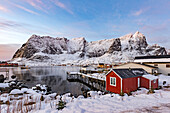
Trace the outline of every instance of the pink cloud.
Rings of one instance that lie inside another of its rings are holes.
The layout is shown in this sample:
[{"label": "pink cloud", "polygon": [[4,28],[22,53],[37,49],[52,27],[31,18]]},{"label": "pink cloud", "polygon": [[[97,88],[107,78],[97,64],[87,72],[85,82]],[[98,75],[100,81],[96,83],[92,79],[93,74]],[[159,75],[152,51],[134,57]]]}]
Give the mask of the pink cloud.
[{"label": "pink cloud", "polygon": [[132,13],[133,16],[139,16],[145,12],[149,9],[150,9],[148,6],[147,8],[143,8],[139,10]]},{"label": "pink cloud", "polygon": [[3,6],[0,6],[0,11],[7,12],[9,12],[9,10]]},{"label": "pink cloud", "polygon": [[55,3],[55,5],[67,11],[68,13],[73,14],[74,14],[67,6],[58,0],[50,0]]},{"label": "pink cloud", "polygon": [[14,6],[23,10],[30,13],[37,15],[40,15],[38,13],[24,7],[20,5],[16,4],[13,3]]},{"label": "pink cloud", "polygon": [[[40,0],[25,0],[25,2],[26,2],[30,5],[36,9],[40,10],[46,13],[49,13],[45,10],[43,10],[48,8],[45,3],[44,3]],[[48,3],[48,5],[49,5],[49,4]],[[44,7],[46,8],[43,8]]]},{"label": "pink cloud", "polygon": [[132,15],[137,16],[141,15],[141,14],[145,11],[141,9],[137,11],[132,14]]}]

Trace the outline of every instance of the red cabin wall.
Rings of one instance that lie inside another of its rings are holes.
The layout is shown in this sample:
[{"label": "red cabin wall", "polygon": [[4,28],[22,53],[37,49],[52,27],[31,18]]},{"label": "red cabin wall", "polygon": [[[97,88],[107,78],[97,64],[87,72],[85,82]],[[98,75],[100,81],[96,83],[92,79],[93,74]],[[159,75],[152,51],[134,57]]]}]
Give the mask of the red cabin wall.
[{"label": "red cabin wall", "polygon": [[143,87],[149,89],[149,80],[143,77],[141,77],[141,87]]},{"label": "red cabin wall", "polygon": [[128,78],[121,80],[123,81],[122,85],[123,87],[122,86],[123,89],[124,94],[125,93],[129,93],[129,92],[137,90],[138,86],[138,78],[141,78],[139,77],[134,77],[132,78]]},{"label": "red cabin wall", "polygon": [[[141,78],[141,87],[143,87],[149,89],[150,87],[150,80],[146,78],[142,77]],[[156,82],[155,84],[153,79],[151,82],[151,88],[155,89],[158,88],[158,80],[157,78]]]},{"label": "red cabin wall", "polygon": [[[106,90],[111,92],[120,94],[121,92],[121,78],[116,74],[112,71],[106,76]],[[116,79],[116,86],[114,86],[110,85],[110,77],[115,77]]]},{"label": "red cabin wall", "polygon": [[158,80],[157,78],[156,82],[155,84],[153,79],[151,82],[151,85],[153,89],[159,88],[158,87]]}]

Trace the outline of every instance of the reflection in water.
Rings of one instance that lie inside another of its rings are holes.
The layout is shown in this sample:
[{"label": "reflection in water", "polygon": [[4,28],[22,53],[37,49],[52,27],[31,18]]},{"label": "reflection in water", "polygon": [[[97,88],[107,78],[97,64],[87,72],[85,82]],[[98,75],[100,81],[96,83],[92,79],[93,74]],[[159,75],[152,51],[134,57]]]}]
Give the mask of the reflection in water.
[{"label": "reflection in water", "polygon": [[45,84],[51,87],[52,91],[57,93],[60,94],[67,93],[69,92],[76,96],[83,93],[82,92],[81,89],[89,89],[88,87],[83,84],[76,82],[71,82],[67,81],[67,76],[66,72],[69,71],[77,71],[81,68],[77,67],[69,67],[63,66],[65,67],[60,66],[57,66],[53,67],[32,67],[31,69],[27,70],[26,69],[22,70],[18,68],[10,68],[11,73],[10,76],[14,74],[15,75],[17,76],[17,80],[21,80],[21,81],[25,82],[25,83],[28,87],[32,87],[36,85],[37,84]]}]

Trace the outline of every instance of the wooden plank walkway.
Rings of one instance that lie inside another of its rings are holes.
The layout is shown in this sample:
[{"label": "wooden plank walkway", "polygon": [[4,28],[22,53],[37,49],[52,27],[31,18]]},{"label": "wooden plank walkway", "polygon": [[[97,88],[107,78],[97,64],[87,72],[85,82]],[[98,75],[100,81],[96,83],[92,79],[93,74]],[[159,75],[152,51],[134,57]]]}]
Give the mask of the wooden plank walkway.
[{"label": "wooden plank walkway", "polygon": [[98,77],[94,76],[96,77],[90,75],[77,72],[67,72],[67,80],[73,82],[79,82],[84,84],[90,88],[96,90],[105,91],[105,78]]}]

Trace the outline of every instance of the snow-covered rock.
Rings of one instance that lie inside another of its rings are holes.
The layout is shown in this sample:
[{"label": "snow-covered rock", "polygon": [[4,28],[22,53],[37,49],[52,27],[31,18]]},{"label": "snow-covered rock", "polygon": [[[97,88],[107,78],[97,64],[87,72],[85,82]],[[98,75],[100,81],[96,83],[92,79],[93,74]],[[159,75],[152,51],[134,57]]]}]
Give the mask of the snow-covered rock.
[{"label": "snow-covered rock", "polygon": [[9,83],[0,83],[0,88],[4,88],[9,87]]},{"label": "snow-covered rock", "polygon": [[137,31],[135,34],[130,34],[123,36],[119,38],[101,40],[97,41],[87,42],[84,37],[69,39],[56,37],[58,38],[53,38],[49,36],[42,36],[32,35],[28,41],[24,44],[23,44],[21,48],[17,50],[13,57],[13,62],[25,62],[30,65],[32,64],[36,65],[32,62],[39,62],[44,65],[44,62],[47,66],[48,64],[47,63],[51,62],[55,64],[68,64],[66,63],[75,64],[86,64],[102,62],[104,63],[119,62],[133,61],[133,60],[135,56],[152,55],[167,55],[165,48],[157,45],[154,45],[150,46],[147,42],[145,36],[141,33]]},{"label": "snow-covered rock", "polygon": [[22,94],[23,94],[23,91],[22,91],[18,89],[13,89],[10,93],[11,95]]}]

